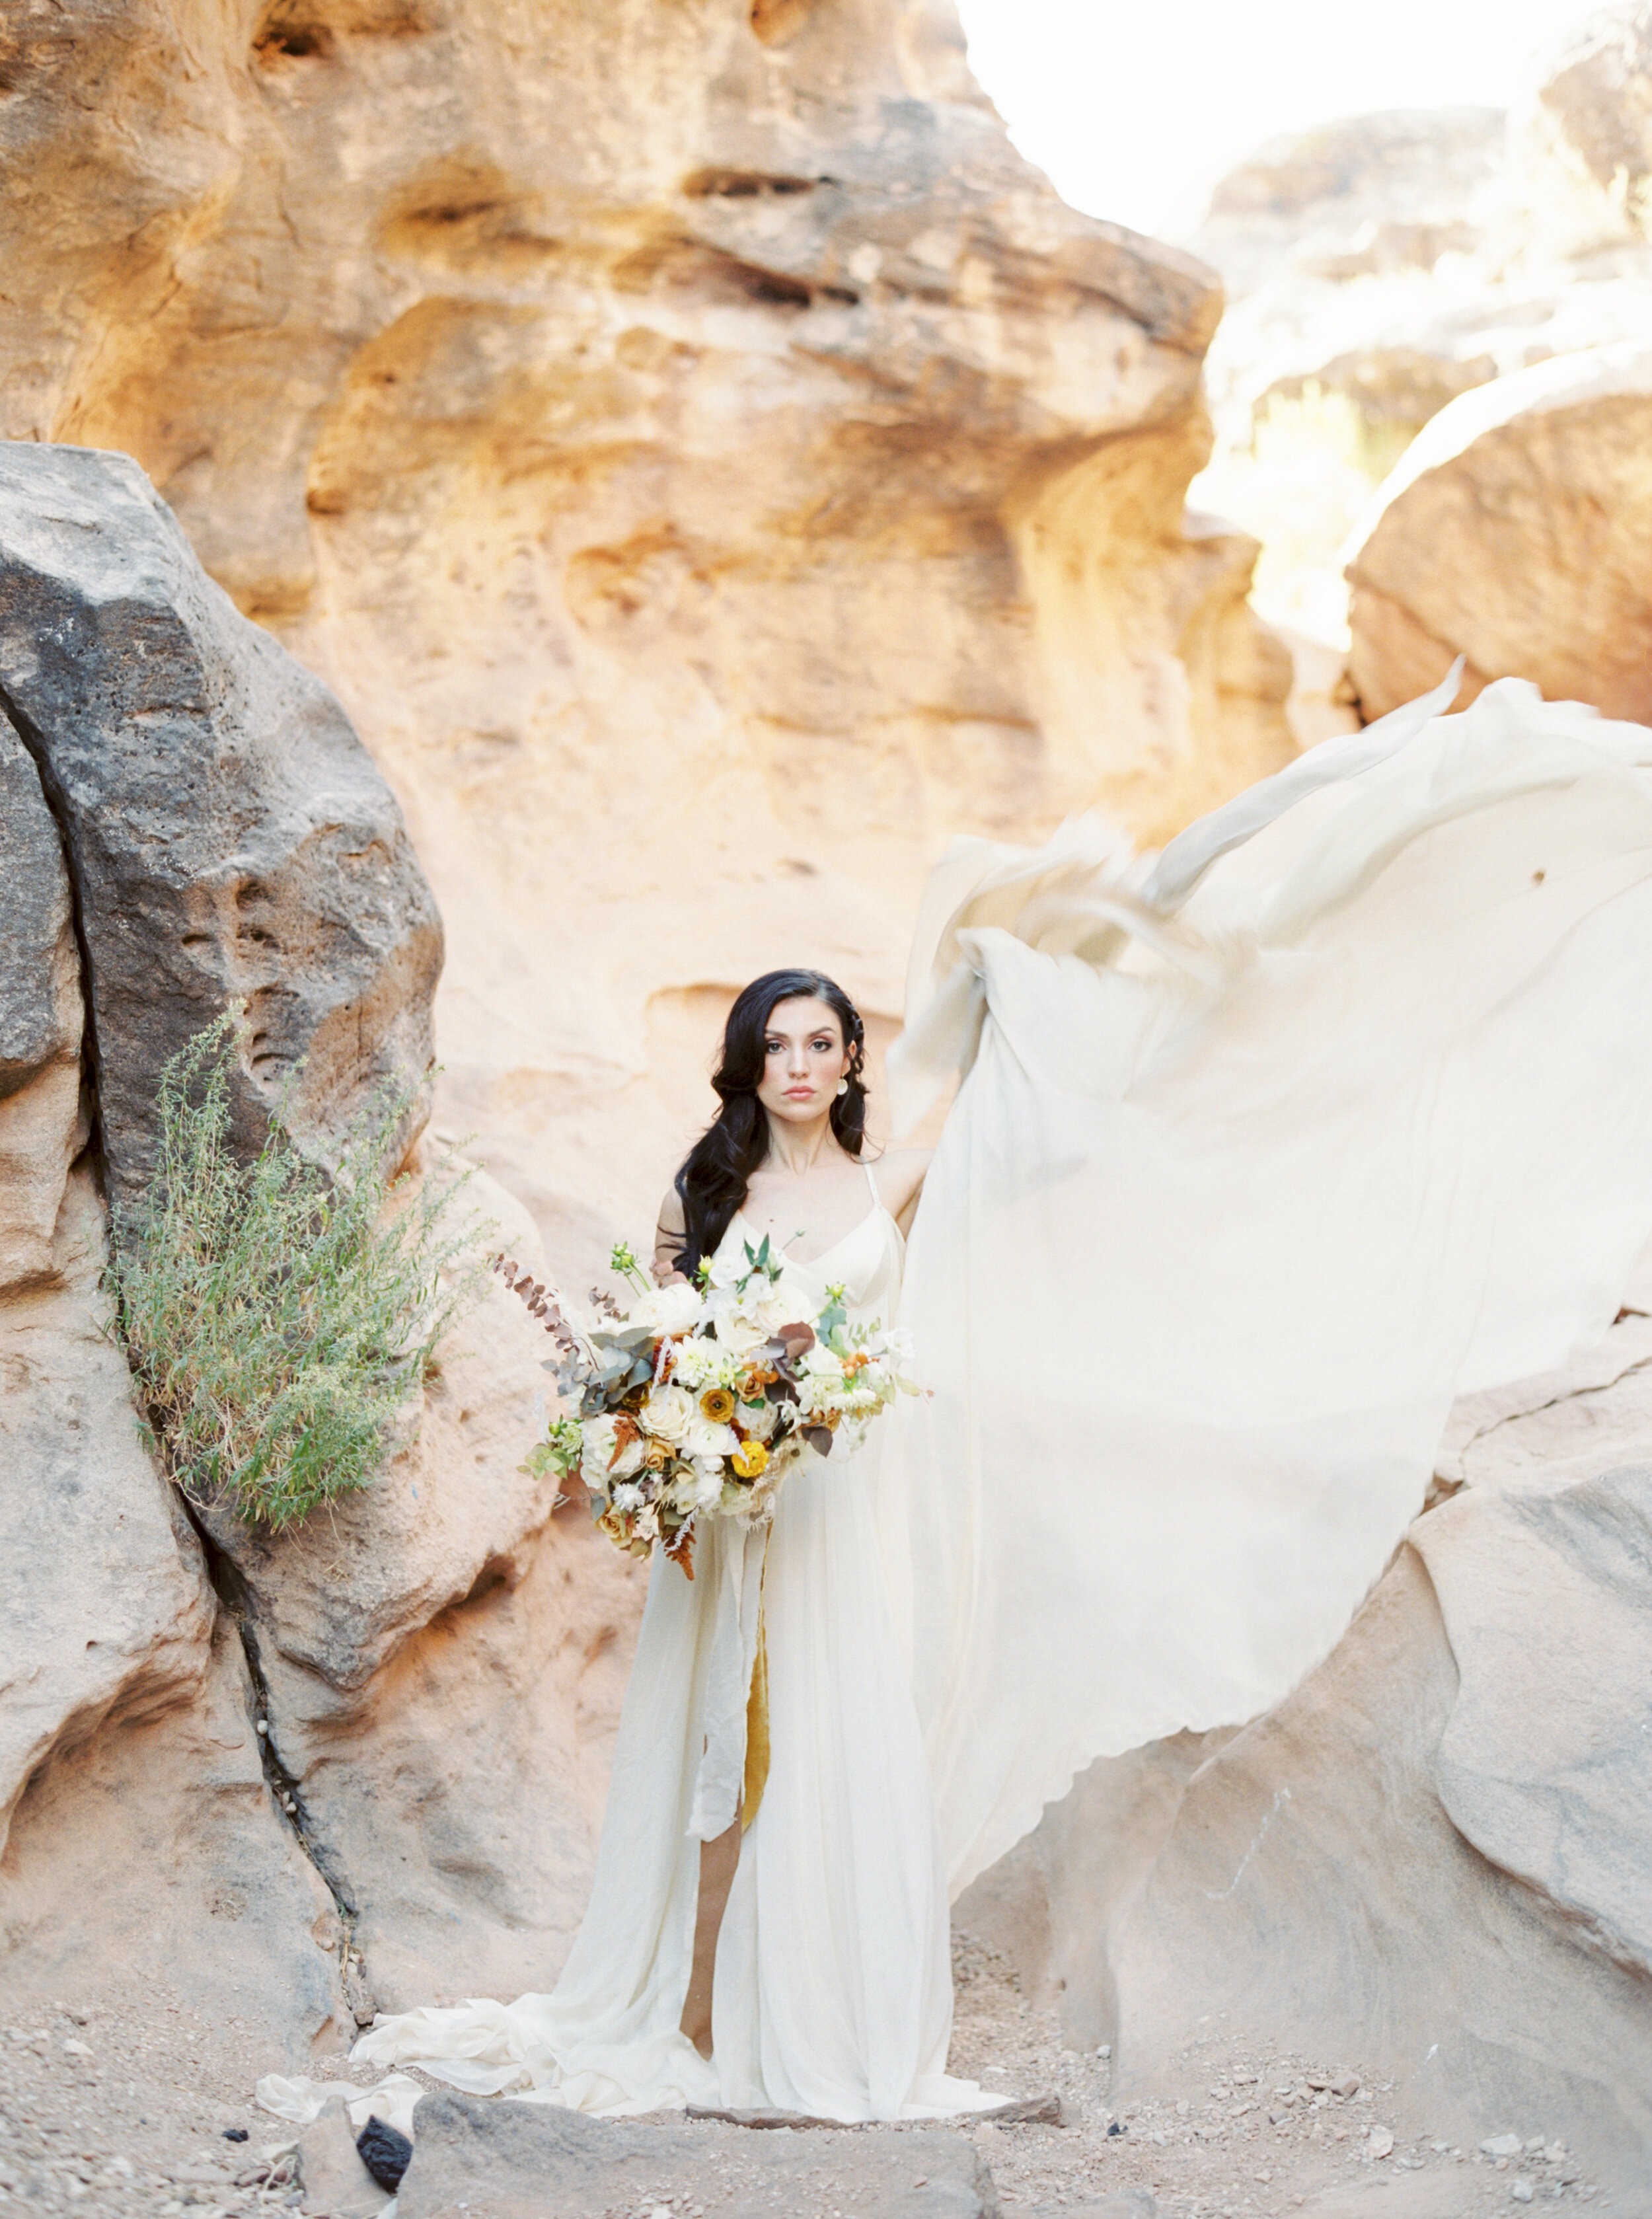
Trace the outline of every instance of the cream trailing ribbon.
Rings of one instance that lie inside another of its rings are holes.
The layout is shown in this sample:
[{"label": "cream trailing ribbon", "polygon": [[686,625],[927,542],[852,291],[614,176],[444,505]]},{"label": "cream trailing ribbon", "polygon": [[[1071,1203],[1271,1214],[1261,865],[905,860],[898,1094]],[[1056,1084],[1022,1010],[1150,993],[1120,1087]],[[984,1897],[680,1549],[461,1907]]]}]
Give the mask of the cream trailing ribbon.
[{"label": "cream trailing ribbon", "polygon": [[738,1818],[748,1824],[760,1800],[767,1763],[767,1674],[762,1638],[762,1589],[770,1526],[724,1520],[706,1522],[714,1536],[714,1547],[702,1551],[704,1568],[717,1582],[704,1709],[704,1747],[697,1773],[688,1832],[703,1842],[716,1839]]},{"label": "cream trailing ribbon", "polygon": [[960,1078],[910,1245],[902,1309],[933,1394],[893,1417],[883,1521],[897,1620],[909,1650],[954,1889],[1002,1854],[1090,1760],[1178,1731],[1239,1722],[1274,1704],[1331,1649],[1419,1507],[1452,1395],[1543,1369],[1605,1331],[1652,1220],[1652,734],[1504,680],[1452,718],[1448,683],[1358,736],[1329,742],[1147,856],[1093,821],[1067,825],[1039,853],[966,841],[941,861],[927,891],[909,979],[909,1029],[891,1057],[891,1093],[902,1125]]}]

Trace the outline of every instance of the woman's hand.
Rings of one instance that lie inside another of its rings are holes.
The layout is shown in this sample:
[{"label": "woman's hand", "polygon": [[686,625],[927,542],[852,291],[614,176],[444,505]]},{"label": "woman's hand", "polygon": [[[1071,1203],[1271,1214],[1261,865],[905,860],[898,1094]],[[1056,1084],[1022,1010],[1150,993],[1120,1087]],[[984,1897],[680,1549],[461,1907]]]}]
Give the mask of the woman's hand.
[{"label": "woman's hand", "polygon": [[668,1190],[661,1206],[656,1221],[655,1252],[651,1271],[656,1284],[661,1286],[684,1281],[686,1277],[676,1264],[687,1232],[681,1199],[674,1187]]}]

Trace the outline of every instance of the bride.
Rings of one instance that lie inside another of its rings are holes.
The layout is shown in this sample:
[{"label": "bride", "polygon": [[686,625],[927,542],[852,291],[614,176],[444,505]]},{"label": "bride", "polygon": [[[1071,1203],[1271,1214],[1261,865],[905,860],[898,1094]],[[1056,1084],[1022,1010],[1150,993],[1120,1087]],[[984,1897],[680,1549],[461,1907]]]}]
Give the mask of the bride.
[{"label": "bride", "polygon": [[813,972],[768,973],[736,1002],[724,1041],[718,1121],[689,1153],[659,1219],[661,1266],[728,1260],[767,1234],[804,1290],[841,1283],[853,1310],[889,1320],[898,1298],[929,1395],[902,1405],[849,1462],[814,1461],[787,1478],[767,1539],[713,1520],[692,1583],[656,1552],[587,1918],[553,1993],[382,2019],[357,2045],[363,2059],[417,2065],[458,2086],[616,2112],[691,2103],[879,2120],[969,2109],[988,2099],[944,2074],[950,2016],[947,1900],[1024,1834],[1084,1763],[1163,1735],[1245,1720],[1277,1701],[1332,1649],[1419,1507],[1453,1395],[1545,1369],[1604,1333],[1652,1222],[1652,734],[1505,680],[1448,717],[1456,675],[1433,694],[1348,739],[1328,742],[1146,856],[1094,821],[1067,826],[1038,853],[964,841],[936,868],[920,917],[891,1091],[903,1130],[944,1085],[959,1085],[937,1151],[865,1158],[861,1021],[836,986]]},{"label": "bride", "polygon": [[[948,1905],[918,1722],[887,1603],[878,1528],[879,1426],[848,1459],[808,1455],[779,1490],[769,1530],[712,1520],[696,1535],[694,1577],[656,1554],[619,1733],[591,1904],[554,1994],[382,2020],[357,2047],[358,2058],[424,2068],[472,2092],[531,2092],[585,2109],[629,2113],[682,2104],[779,2109],[852,2121],[934,2115],[993,2102],[944,2074],[951,2022]],[[902,1149],[865,1161],[864,1025],[842,989],[820,973],[792,969],[757,979],[732,1005],[714,1082],[722,1109],[686,1159],[659,1213],[655,1277],[675,1279],[708,1258],[730,1271],[767,1236],[805,1315],[841,1286],[850,1318],[892,1323],[899,1298],[905,1219],[916,1208],[928,1153]],[[757,1791],[747,1742],[760,1612],[766,1774]]]}]

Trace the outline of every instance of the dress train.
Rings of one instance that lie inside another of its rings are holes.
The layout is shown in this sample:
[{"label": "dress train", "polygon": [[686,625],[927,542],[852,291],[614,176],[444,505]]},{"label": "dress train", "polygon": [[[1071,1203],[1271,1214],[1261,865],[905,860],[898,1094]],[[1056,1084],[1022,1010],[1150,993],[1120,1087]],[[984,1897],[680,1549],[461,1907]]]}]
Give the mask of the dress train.
[{"label": "dress train", "polygon": [[954,1893],[1013,1844],[1087,1762],[1181,1730],[1239,1723],[1274,1705],[1330,1651],[1422,1504],[1443,1423],[1456,1395],[1545,1370],[1605,1331],[1652,1217],[1652,732],[1501,681],[1460,716],[1444,716],[1453,683],[1358,735],[1326,743],[1146,857],[1093,823],[1068,826],[1040,853],[962,842],[935,872],[915,949],[907,1030],[891,1060],[909,1115],[945,1077],[963,1072],[913,1229],[903,1309],[935,1395],[897,1411],[886,1464],[897,1611],[931,1762],[949,1882]]}]

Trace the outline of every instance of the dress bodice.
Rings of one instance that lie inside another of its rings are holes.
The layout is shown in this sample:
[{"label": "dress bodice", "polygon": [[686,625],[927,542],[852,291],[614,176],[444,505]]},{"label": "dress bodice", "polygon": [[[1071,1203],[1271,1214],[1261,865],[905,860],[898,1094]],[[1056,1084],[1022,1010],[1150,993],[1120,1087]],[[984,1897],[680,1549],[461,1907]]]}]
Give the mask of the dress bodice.
[{"label": "dress bodice", "polygon": [[[823,1304],[829,1286],[842,1286],[850,1320],[893,1325],[898,1306],[905,1243],[898,1227],[881,1201],[869,1166],[865,1166],[871,1205],[863,1219],[820,1255],[806,1261],[785,1259],[784,1278],[804,1290],[815,1308]],[[718,1252],[718,1264],[738,1260],[742,1242],[756,1246],[761,1236],[739,1210],[725,1234]]]}]

